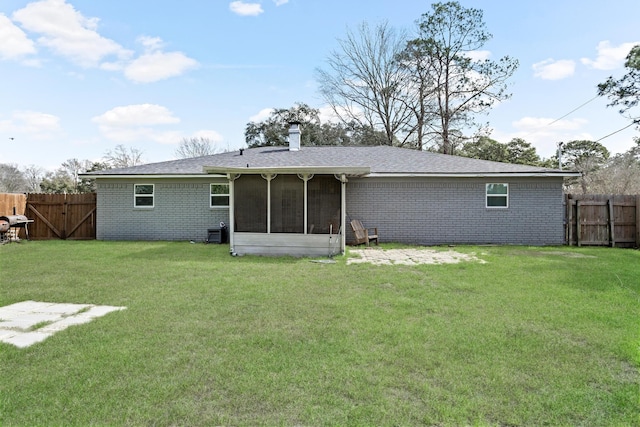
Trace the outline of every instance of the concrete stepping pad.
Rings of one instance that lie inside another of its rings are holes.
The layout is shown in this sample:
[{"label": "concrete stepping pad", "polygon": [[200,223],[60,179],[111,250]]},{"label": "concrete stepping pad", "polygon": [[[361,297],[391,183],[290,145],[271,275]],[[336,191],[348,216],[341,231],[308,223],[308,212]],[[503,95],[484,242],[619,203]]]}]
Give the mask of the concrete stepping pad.
[{"label": "concrete stepping pad", "polygon": [[0,308],[0,341],[20,348],[24,348],[42,341],[56,333],[65,329],[70,326],[83,324],[114,311],[123,310],[127,307],[103,306],[88,304],[54,303],[30,301],[24,301]]}]

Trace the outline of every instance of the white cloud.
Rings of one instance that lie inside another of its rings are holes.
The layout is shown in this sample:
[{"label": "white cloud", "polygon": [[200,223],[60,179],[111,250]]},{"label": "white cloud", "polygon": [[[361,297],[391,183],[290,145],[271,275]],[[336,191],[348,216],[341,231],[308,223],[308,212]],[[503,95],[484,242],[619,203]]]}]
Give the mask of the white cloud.
[{"label": "white cloud", "polygon": [[207,139],[213,142],[214,143],[219,143],[223,141],[224,139],[222,135],[218,132],[213,130],[199,130],[193,134],[193,137],[198,138],[202,138]]},{"label": "white cloud", "polygon": [[344,107],[337,107],[337,114],[332,107],[328,105],[325,105],[319,108],[319,117],[321,122],[324,123],[330,122],[333,123],[338,123],[342,122],[340,116],[347,118],[352,117],[356,117],[365,121],[365,117],[362,110],[358,107],[352,106],[350,111]]},{"label": "white cloud", "polygon": [[179,123],[180,119],[174,116],[172,112],[165,107],[154,104],[137,104],[135,105],[120,106],[112,109],[99,116],[94,117],[92,121],[102,126],[124,128],[170,124]]},{"label": "white cloud", "polygon": [[18,22],[27,30],[41,35],[37,40],[38,44],[48,47],[55,53],[67,58],[74,63],[84,68],[97,67],[107,57],[113,57],[124,60],[132,56],[131,52],[112,40],[101,36],[96,30],[99,22],[98,18],[86,18],[71,5],[62,0],[42,0],[30,3],[13,14],[13,19]]},{"label": "white cloud", "polygon": [[[48,48],[53,52],[84,68],[98,68],[108,71],[123,71],[126,78],[137,83],[150,83],[180,75],[198,66],[198,62],[181,52],[163,52],[163,40],[157,37],[142,36],[137,39],[145,51],[134,60],[134,52],[125,48],[116,42],[100,35],[97,30],[99,19],[85,17],[65,0],[40,0],[29,4],[13,14],[13,18],[26,30],[40,35],[36,43]],[[2,40],[3,28],[9,28],[14,34],[21,29],[16,28],[12,29],[0,20],[0,41]],[[22,40],[22,49],[28,49]],[[0,56],[5,48],[0,46]],[[22,33],[26,40],[26,35]]]},{"label": "white cloud", "polygon": [[197,61],[188,57],[181,52],[153,52],[143,54],[126,66],[124,72],[126,77],[130,80],[137,83],[150,83],[166,79],[180,75],[189,70],[195,68],[199,65]]},{"label": "white cloud", "polygon": [[507,142],[514,138],[522,138],[535,146],[537,151],[540,156],[547,158],[555,154],[556,148],[556,144],[561,141],[584,140],[594,140],[593,136],[585,129],[588,124],[587,120],[581,118],[571,119],[564,119],[556,121],[552,118],[540,117],[524,117],[511,123],[515,131],[511,132],[505,132],[504,129],[500,130],[496,130],[492,132],[492,138],[502,142]]},{"label": "white cloud", "polygon": [[491,55],[491,52],[487,50],[480,50],[476,51],[473,51],[465,52],[465,55],[473,61],[479,62],[480,61],[484,61],[489,59]]},{"label": "white cloud", "polygon": [[182,135],[177,131],[157,130],[155,127],[179,123],[180,119],[174,116],[172,112],[165,107],[153,104],[138,104],[125,106],[116,107],[91,119],[94,123],[98,124],[100,132],[106,137],[112,140],[120,142],[138,142],[146,140],[167,144],[179,143]]},{"label": "white cloud", "polygon": [[629,53],[632,47],[640,43],[639,41],[623,43],[617,46],[611,46],[610,41],[606,40],[600,42],[597,47],[597,56],[595,60],[592,60],[588,58],[582,58],[581,62],[585,65],[598,70],[611,70],[623,67],[626,57]]},{"label": "white cloud", "polygon": [[47,139],[57,134],[61,131],[60,120],[57,116],[45,113],[32,111],[14,111],[8,119],[0,119],[0,131],[4,133],[21,134],[27,134],[34,138],[41,139]]},{"label": "white cloud", "polygon": [[152,52],[160,50],[165,45],[161,38],[157,37],[143,36],[139,36],[137,41],[144,46],[146,50]]},{"label": "white cloud", "polygon": [[266,108],[261,110],[257,113],[257,114],[250,117],[249,120],[251,122],[260,122],[266,120],[271,114],[274,110],[273,108]]},{"label": "white cloud", "polygon": [[274,4],[275,2],[276,6],[280,6],[288,3],[290,1],[288,0],[274,0]]},{"label": "white cloud", "polygon": [[567,120],[565,119],[555,121],[554,119],[541,117],[524,117],[512,123],[512,125],[517,129],[527,131],[562,130],[577,130],[584,126],[587,122],[586,120],[580,118]]},{"label": "white cloud", "polygon": [[264,11],[259,3],[246,3],[242,1],[234,1],[229,4],[229,7],[232,12],[242,16],[256,16],[262,14]]},{"label": "white cloud", "polygon": [[572,76],[575,71],[575,62],[572,60],[555,60],[550,58],[543,61],[533,64],[534,76],[547,80],[560,80]]},{"label": "white cloud", "polygon": [[36,52],[35,45],[19,27],[15,26],[9,18],[2,14],[0,14],[0,59],[21,59],[28,55],[35,54]]}]

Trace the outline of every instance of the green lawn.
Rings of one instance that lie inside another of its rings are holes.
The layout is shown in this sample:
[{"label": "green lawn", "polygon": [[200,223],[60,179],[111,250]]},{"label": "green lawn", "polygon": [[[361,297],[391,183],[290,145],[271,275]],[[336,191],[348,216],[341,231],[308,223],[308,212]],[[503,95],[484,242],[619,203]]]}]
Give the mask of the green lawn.
[{"label": "green lawn", "polygon": [[343,257],[334,264],[312,263],[309,259],[230,257],[227,246],[181,243],[36,241],[0,246],[0,306],[26,300],[126,306],[124,311],[111,313],[88,324],[71,327],[38,344],[22,349],[0,343],[0,426],[174,425],[197,426],[226,425],[573,425],[602,426],[639,425],[640,401],[640,251],[603,248],[462,247],[455,250],[475,254],[487,263],[471,262],[452,265],[393,266],[347,265]]}]

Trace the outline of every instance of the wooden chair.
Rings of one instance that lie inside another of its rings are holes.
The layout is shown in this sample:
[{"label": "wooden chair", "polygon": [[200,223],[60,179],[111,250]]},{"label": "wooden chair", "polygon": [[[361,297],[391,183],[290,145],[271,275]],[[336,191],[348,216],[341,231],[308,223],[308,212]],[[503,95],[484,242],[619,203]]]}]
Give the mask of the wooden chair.
[{"label": "wooden chair", "polygon": [[370,229],[364,228],[360,220],[355,219],[350,222],[350,224],[355,236],[355,244],[358,245],[364,243],[368,246],[370,245],[370,242],[375,241],[375,244],[378,245],[378,229],[376,228],[371,229],[374,233],[370,233]]}]

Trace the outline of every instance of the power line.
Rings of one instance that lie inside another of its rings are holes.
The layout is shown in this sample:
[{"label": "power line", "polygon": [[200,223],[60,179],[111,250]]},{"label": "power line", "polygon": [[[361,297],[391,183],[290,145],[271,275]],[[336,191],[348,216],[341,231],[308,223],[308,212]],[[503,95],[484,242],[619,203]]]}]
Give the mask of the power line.
[{"label": "power line", "polygon": [[523,139],[532,134],[543,128],[551,125],[561,120],[566,117],[585,106],[599,97],[599,95],[594,96],[594,97],[583,103],[569,112],[558,118],[549,123],[548,123],[543,126],[529,132],[523,137]]},{"label": "power line", "polygon": [[594,100],[600,96],[598,95],[597,95],[592,98],[564,115],[555,120],[550,123],[549,123],[545,126],[549,126],[568,116],[574,112],[578,110]]},{"label": "power line", "polygon": [[635,124],[639,124],[640,123],[638,120],[634,120],[626,126],[615,131],[595,141],[596,142],[598,142],[613,135],[622,131],[630,127]]}]

